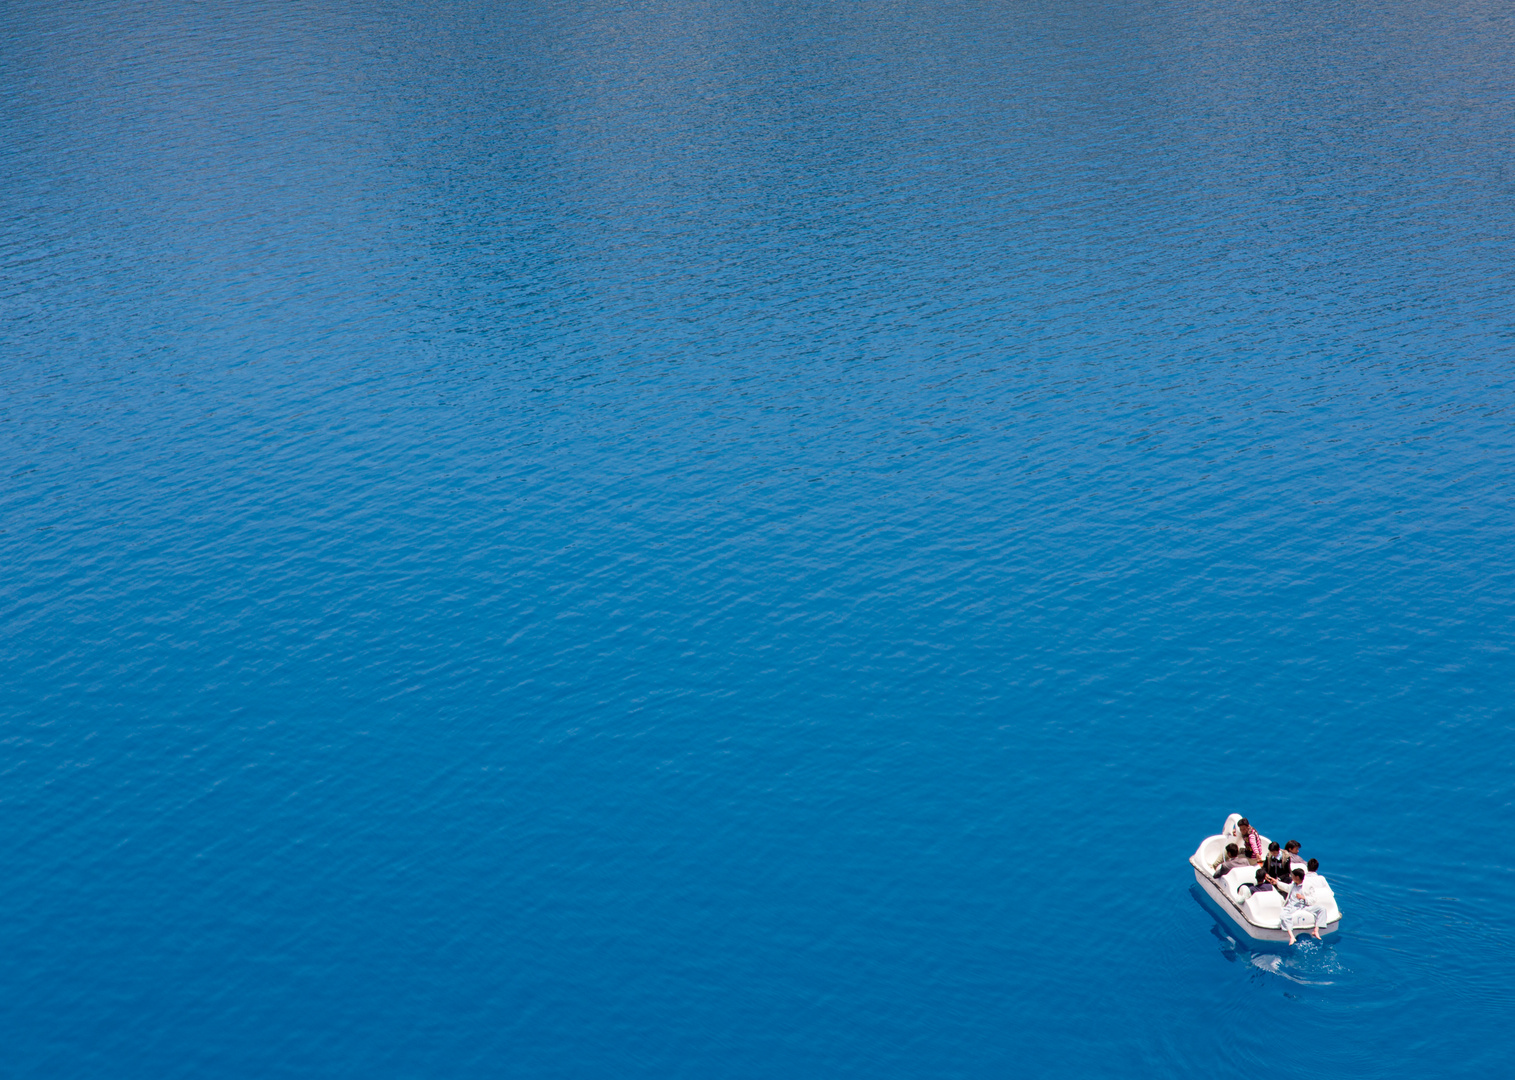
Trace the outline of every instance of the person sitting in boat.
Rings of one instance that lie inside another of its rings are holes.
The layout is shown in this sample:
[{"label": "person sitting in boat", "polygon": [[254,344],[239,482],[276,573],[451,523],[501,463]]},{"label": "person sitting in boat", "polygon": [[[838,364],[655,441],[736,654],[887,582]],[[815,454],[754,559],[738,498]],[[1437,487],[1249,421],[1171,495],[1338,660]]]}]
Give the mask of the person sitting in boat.
[{"label": "person sitting in boat", "polygon": [[1242,895],[1242,899],[1262,893],[1277,891],[1276,883],[1270,877],[1264,867],[1258,867],[1256,871],[1255,882],[1241,887],[1248,889],[1248,893]]},{"label": "person sitting in boat", "polygon": [[1318,872],[1319,860],[1311,858],[1306,865],[1305,886],[1312,903],[1328,910],[1334,907],[1334,893],[1328,881]]},{"label": "person sitting in boat", "polygon": [[1269,880],[1274,884],[1280,884],[1286,887],[1290,880],[1290,856],[1282,851],[1278,842],[1273,841],[1268,844],[1268,853],[1263,863],[1263,867]]},{"label": "person sitting in boat", "polygon": [[1237,821],[1237,827],[1240,839],[1239,845],[1243,855],[1254,863],[1261,863],[1264,859],[1264,852],[1261,836],[1250,825],[1249,820],[1243,817]]},{"label": "person sitting in boat", "polygon": [[1301,867],[1294,867],[1291,872],[1292,879],[1280,918],[1280,925],[1287,931],[1289,944],[1295,944],[1295,928],[1310,925],[1313,937],[1320,939],[1320,924],[1325,915],[1324,908],[1314,902],[1313,890],[1306,885],[1306,870]]},{"label": "person sitting in boat", "polygon": [[1214,872],[1213,877],[1220,878],[1233,869],[1250,865],[1249,861],[1241,855],[1238,847],[1235,843],[1226,844],[1225,858]]},{"label": "person sitting in boat", "polygon": [[1286,856],[1290,863],[1303,862],[1303,860],[1299,853],[1300,849],[1300,843],[1296,840],[1291,840],[1285,842],[1284,849]]}]

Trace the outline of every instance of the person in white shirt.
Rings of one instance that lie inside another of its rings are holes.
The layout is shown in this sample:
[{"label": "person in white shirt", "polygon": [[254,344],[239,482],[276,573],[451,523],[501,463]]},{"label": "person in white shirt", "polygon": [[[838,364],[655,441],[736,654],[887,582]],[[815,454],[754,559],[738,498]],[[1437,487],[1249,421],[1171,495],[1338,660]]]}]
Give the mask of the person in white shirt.
[{"label": "person in white shirt", "polygon": [[1335,907],[1334,893],[1328,881],[1318,872],[1319,864],[1318,860],[1311,858],[1306,865],[1305,888],[1312,904],[1321,907],[1329,914]]},{"label": "person in white shirt", "polygon": [[1293,882],[1289,888],[1280,919],[1281,925],[1286,931],[1290,945],[1295,944],[1295,928],[1309,925],[1315,939],[1320,940],[1320,924],[1325,916],[1325,909],[1315,902],[1314,888],[1306,884],[1306,868],[1296,866],[1292,870]]}]

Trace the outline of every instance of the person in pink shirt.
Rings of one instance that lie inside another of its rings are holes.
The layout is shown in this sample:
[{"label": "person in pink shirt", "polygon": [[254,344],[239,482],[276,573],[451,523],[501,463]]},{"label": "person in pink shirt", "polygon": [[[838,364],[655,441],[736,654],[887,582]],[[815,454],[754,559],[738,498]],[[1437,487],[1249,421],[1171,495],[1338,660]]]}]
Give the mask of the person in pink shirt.
[{"label": "person in pink shirt", "polygon": [[1245,857],[1255,863],[1262,863],[1265,857],[1264,849],[1261,836],[1250,825],[1248,819],[1242,818],[1237,821],[1237,826],[1240,837],[1240,848]]}]

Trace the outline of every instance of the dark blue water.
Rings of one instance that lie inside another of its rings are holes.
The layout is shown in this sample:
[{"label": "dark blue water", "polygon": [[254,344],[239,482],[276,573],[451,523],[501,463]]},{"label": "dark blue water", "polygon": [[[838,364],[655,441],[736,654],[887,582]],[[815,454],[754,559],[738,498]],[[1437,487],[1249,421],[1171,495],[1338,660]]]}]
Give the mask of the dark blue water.
[{"label": "dark blue water", "polygon": [[[1173,1076],[1297,1066],[1313,1077],[1500,1076],[1511,1064],[1515,791],[1515,163],[1515,19],[1504,4],[1147,2],[178,2],[14,3],[0,7],[0,773],[0,1069],[12,1077],[828,1077]],[[1187,855],[1234,810],[1320,858],[1347,915],[1338,939],[1280,956],[1238,950],[1191,894]]]}]

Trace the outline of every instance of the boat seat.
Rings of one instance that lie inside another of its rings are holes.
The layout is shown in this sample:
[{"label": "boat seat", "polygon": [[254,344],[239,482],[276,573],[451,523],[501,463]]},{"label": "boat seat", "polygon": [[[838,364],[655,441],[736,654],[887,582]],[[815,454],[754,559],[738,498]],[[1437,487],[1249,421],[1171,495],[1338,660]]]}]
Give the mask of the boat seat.
[{"label": "boat seat", "polygon": [[1271,890],[1252,895],[1243,902],[1242,907],[1247,918],[1257,925],[1270,928],[1279,926],[1284,897],[1275,890]]},{"label": "boat seat", "polygon": [[1217,837],[1208,839],[1201,848],[1200,855],[1202,861],[1210,865],[1212,870],[1223,854],[1225,843],[1230,842],[1221,837]]},{"label": "boat seat", "polygon": [[1226,888],[1230,897],[1234,899],[1239,899],[1239,886],[1255,884],[1256,871],[1254,867],[1236,867],[1228,872],[1223,879]]},{"label": "boat seat", "polygon": [[1336,904],[1334,893],[1328,885],[1316,885],[1315,896],[1318,904],[1326,911],[1326,921],[1334,921],[1340,918],[1340,912]]}]

